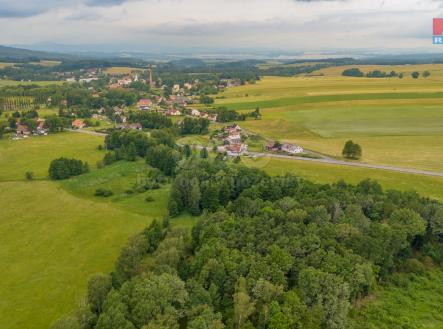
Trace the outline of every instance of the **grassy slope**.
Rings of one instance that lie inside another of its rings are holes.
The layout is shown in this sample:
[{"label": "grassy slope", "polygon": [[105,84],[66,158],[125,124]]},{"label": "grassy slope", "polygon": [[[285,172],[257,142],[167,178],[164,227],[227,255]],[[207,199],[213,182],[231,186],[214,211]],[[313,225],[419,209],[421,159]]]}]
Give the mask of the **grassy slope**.
[{"label": "grassy slope", "polygon": [[[83,295],[87,278],[93,273],[110,271],[119,251],[129,236],[139,231],[151,221],[152,217],[129,213],[111,204],[77,198],[60,187],[57,183],[43,181],[39,182],[14,182],[0,183],[0,205],[2,209],[2,219],[0,223],[0,230],[2,237],[2,243],[0,247],[0,260],[2,271],[2,279],[0,283],[0,294],[2,298],[0,305],[0,327],[7,329],[20,328],[47,328],[50,323],[73,308]],[[151,204],[154,210],[160,205]]]},{"label": "grassy slope", "polygon": [[364,303],[363,307],[354,311],[352,316],[355,322],[355,328],[360,329],[401,329],[405,328],[424,329],[438,329],[443,327],[443,273],[440,271],[430,271],[426,275],[420,276],[413,276],[401,275],[405,283],[399,286],[395,285],[391,285],[376,292],[368,301]]},{"label": "grassy slope", "polygon": [[443,149],[443,111],[440,105],[442,96],[440,83],[443,78],[443,66],[438,66],[427,66],[394,68],[397,72],[429,69],[432,73],[431,78],[415,80],[411,78],[380,79],[348,78],[339,76],[344,67],[329,69],[324,77],[297,77],[289,78],[267,77],[257,84],[228,89],[221,98],[217,99],[217,104],[247,111],[259,106],[263,115],[263,120],[251,120],[244,122],[242,126],[271,138],[299,143],[306,148],[339,157],[344,143],[349,138],[363,145],[363,161],[442,171],[443,167],[443,154],[437,150]]},{"label": "grassy slope", "polygon": [[[17,141],[1,140],[0,145],[0,171],[3,182],[0,182],[0,233],[2,240],[0,247],[0,266],[3,270],[0,285],[0,327],[5,329],[32,328],[47,328],[50,323],[76,306],[83,294],[88,277],[93,273],[110,271],[121,248],[129,236],[139,231],[155,218],[162,218],[165,213],[168,188],[128,196],[123,192],[134,183],[139,172],[146,170],[144,162],[130,163],[119,163],[101,170],[92,169],[91,173],[63,182],[53,182],[45,180],[25,182],[23,173],[27,170],[33,170],[39,178],[45,177],[50,160],[61,155],[77,157],[92,163],[104,155],[94,147],[103,139],[95,136],[68,133]],[[97,187],[112,188],[114,197],[106,199],[94,197],[93,193]],[[143,200],[148,194],[154,197],[154,202],[148,203]]]}]

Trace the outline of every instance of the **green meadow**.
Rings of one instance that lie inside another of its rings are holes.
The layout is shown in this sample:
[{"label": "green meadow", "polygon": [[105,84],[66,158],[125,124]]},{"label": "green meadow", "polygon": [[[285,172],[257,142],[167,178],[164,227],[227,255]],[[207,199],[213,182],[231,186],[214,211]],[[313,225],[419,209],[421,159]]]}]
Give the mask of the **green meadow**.
[{"label": "green meadow", "polygon": [[[441,81],[443,81],[443,65],[415,65],[417,66],[383,67],[362,67],[363,72],[373,69],[381,69],[387,71],[392,69],[405,74],[405,78],[358,78],[342,77],[341,73],[346,67],[335,67],[318,71],[324,76],[266,77],[254,84],[228,89],[216,101],[216,105],[224,106],[246,112],[259,107],[262,114],[262,120],[248,120],[240,125],[263,136],[277,140],[297,143],[308,149],[339,158],[345,141],[351,139],[360,144],[363,149],[362,161],[366,162],[438,171],[443,171],[443,153],[439,150],[443,149],[443,115]],[[428,70],[432,73],[429,78],[412,79],[408,74],[415,70],[421,71]]]},{"label": "green meadow", "polygon": [[351,312],[352,316],[355,329],[400,329],[404,328],[425,329],[438,329],[443,327],[443,273],[439,270],[430,270],[424,275],[418,276],[410,274],[402,274],[398,275],[398,282],[377,291],[362,301],[358,307]]},{"label": "green meadow", "polygon": [[[103,139],[99,137],[73,133],[63,133],[42,137],[33,137],[18,141],[0,140],[0,170],[1,174],[0,191],[0,233],[2,240],[0,247],[0,267],[2,271],[2,280],[0,284],[0,327],[7,329],[32,328],[41,329],[46,328],[59,317],[74,309],[82,300],[88,278],[94,273],[111,271],[120,250],[130,236],[140,231],[156,218],[162,219],[166,212],[166,202],[168,195],[168,184],[159,190],[128,195],[125,191],[133,185],[139,176],[149,169],[143,161],[130,163],[121,162],[99,170],[95,169],[95,162],[104,155],[95,148]],[[62,182],[54,182],[46,179],[49,162],[59,156],[76,157],[91,163],[91,173]],[[100,187],[113,190],[114,195],[109,198],[94,197],[94,191]],[[33,171],[37,180],[25,182],[24,171]],[[185,216],[176,223],[186,225],[190,216]],[[144,200],[149,195],[155,200],[149,203]]]},{"label": "green meadow", "polygon": [[103,158],[104,151],[98,151],[97,146],[103,143],[103,138],[84,134],[64,132],[65,133],[54,134],[46,136],[33,136],[25,139],[15,140],[5,138],[0,141],[0,181],[15,180],[24,180],[25,176],[25,172],[29,171],[33,172],[36,179],[46,179],[50,161],[57,157],[74,157],[88,162],[91,168],[95,167],[96,162]]}]

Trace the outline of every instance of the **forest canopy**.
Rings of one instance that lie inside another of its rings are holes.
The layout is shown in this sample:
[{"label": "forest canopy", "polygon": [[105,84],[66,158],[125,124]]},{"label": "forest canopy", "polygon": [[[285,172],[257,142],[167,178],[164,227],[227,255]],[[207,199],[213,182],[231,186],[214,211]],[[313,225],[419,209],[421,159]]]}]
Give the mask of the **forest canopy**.
[{"label": "forest canopy", "polygon": [[[80,328],[110,329],[115,328],[258,328],[319,328],[336,329],[349,327],[349,311],[353,302],[371,293],[377,285],[399,270],[414,271],[422,266],[422,262],[441,263],[443,256],[443,207],[440,203],[420,196],[413,192],[384,191],[377,182],[366,180],[354,186],[341,182],[333,184],[315,184],[292,175],[272,177],[259,170],[226,163],[217,159],[188,159],[181,167],[172,186],[169,208],[171,216],[162,222],[156,221],[141,233],[133,237],[122,251],[112,274],[94,277],[89,286],[86,305],[73,316],[62,319],[54,327],[60,328],[70,320]],[[184,211],[202,215],[190,234],[188,230],[171,226],[174,217]]]}]

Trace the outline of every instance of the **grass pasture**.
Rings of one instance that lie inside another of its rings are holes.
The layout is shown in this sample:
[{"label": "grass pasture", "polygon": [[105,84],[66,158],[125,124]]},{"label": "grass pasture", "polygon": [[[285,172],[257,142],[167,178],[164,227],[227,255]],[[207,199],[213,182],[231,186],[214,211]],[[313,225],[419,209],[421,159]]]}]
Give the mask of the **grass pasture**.
[{"label": "grass pasture", "polygon": [[65,133],[52,134],[45,136],[33,136],[26,139],[17,140],[5,139],[0,140],[0,181],[17,180],[24,180],[25,171],[33,171],[35,179],[46,179],[49,165],[52,160],[61,156],[80,159],[88,162],[92,170],[94,169],[97,161],[103,158],[104,151],[98,151],[97,146],[103,143],[103,137],[89,135],[77,133],[63,132]]},{"label": "grass pasture", "polygon": [[437,150],[443,149],[443,89],[440,82],[443,81],[443,65],[423,65],[419,66],[405,66],[404,70],[419,71],[429,70],[432,74],[428,79],[396,78],[357,78],[341,77],[342,67],[328,68],[324,76],[306,77],[264,77],[259,83],[229,89],[222,93],[224,97],[216,100],[217,105],[248,112],[260,106],[263,120],[249,120],[240,124],[246,128],[267,137],[282,141],[298,143],[306,148],[336,157],[341,157],[341,151],[345,141],[351,139],[363,146],[363,162],[409,167],[428,170],[443,171],[443,154]]}]

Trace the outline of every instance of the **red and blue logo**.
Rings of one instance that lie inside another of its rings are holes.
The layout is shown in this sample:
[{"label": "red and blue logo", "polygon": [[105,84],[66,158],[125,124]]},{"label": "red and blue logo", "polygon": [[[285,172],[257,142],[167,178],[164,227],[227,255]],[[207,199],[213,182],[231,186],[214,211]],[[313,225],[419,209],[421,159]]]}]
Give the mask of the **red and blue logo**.
[{"label": "red and blue logo", "polygon": [[433,21],[433,44],[443,44],[443,18],[434,18]]}]

